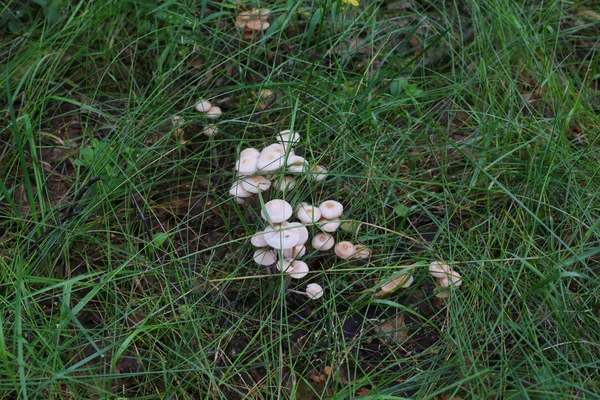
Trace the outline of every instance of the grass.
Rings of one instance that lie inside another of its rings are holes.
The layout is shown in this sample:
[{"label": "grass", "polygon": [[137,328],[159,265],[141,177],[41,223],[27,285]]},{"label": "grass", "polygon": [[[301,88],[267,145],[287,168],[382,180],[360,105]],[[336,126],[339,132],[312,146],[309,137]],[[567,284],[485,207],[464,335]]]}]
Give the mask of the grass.
[{"label": "grass", "polygon": [[[406,397],[424,399],[472,398],[491,399],[599,398],[600,339],[600,198],[598,11],[594,2],[429,2],[362,1],[358,8],[331,1],[232,4],[226,1],[143,2],[129,1],[3,2],[0,43],[3,127],[0,133],[0,357],[2,398],[212,398],[381,399]],[[242,208],[228,196],[235,160],[242,147],[266,147],[280,130],[292,128],[303,136],[296,152],[327,167],[331,175],[319,185],[305,180],[285,198],[294,204],[335,198],[343,203],[353,230],[340,230],[336,238],[364,242],[374,250],[365,262],[346,263],[327,253],[309,252],[310,275],[291,286],[301,291],[310,281],[323,285],[326,295],[316,302],[288,292],[283,276],[270,275],[253,263],[249,236],[263,227],[256,207]],[[464,284],[445,301],[436,298],[426,264],[443,259],[462,274]],[[233,23],[238,12],[257,6],[271,9],[269,31],[245,40]],[[223,108],[218,135],[208,138],[199,133],[208,121],[192,107],[202,97]],[[378,283],[413,263],[414,286],[380,297]],[[185,119],[182,134],[170,122],[175,114]],[[266,103],[258,94],[265,88],[275,93]]]}]

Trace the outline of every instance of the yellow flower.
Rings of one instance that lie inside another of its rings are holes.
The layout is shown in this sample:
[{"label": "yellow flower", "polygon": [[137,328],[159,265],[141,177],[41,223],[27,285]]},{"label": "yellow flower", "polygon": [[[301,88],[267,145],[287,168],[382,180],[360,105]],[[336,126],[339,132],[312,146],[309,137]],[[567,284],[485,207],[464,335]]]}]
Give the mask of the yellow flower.
[{"label": "yellow flower", "polygon": [[349,4],[355,6],[359,6],[358,0],[342,0],[342,3],[347,4]]}]

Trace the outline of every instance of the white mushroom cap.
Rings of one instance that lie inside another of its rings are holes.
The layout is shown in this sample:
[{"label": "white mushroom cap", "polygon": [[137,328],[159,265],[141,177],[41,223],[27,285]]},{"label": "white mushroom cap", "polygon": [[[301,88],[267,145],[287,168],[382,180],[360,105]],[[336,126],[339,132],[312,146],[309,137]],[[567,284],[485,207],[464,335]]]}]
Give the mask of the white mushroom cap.
[{"label": "white mushroom cap", "polygon": [[292,132],[288,129],[289,130],[284,130],[278,133],[277,135],[277,139],[279,142],[286,143],[297,144],[300,140],[300,135],[296,132]]},{"label": "white mushroom cap", "polygon": [[246,157],[248,156],[253,157],[257,159],[260,155],[260,151],[254,148],[245,148],[247,149],[243,149],[240,153],[240,157]]},{"label": "white mushroom cap", "polygon": [[286,190],[290,190],[294,188],[296,184],[296,180],[294,177],[290,176],[283,176],[283,177],[274,181],[273,186],[277,189],[282,192],[285,192]]},{"label": "white mushroom cap", "polygon": [[287,273],[292,277],[290,278],[299,279],[300,279],[304,277],[308,274],[309,270],[309,269],[308,265],[304,262],[299,260],[295,260],[291,263],[292,271]]},{"label": "white mushroom cap", "polygon": [[298,219],[302,222],[306,224],[317,222],[321,217],[321,213],[319,208],[312,206],[307,203],[303,203],[297,207],[296,211],[296,215]]},{"label": "white mushroom cap", "polygon": [[256,247],[267,247],[268,245],[264,237],[264,231],[258,231],[252,236],[251,240],[251,244]]},{"label": "white mushroom cap", "polygon": [[176,115],[174,115],[171,119],[172,126],[175,128],[179,128],[183,126],[185,124],[185,120],[183,117]]},{"label": "white mushroom cap", "polygon": [[437,282],[439,286],[443,288],[453,286],[453,285],[457,287],[461,285],[462,283],[461,277],[460,274],[454,271],[450,271],[452,272],[444,278],[437,279]]},{"label": "white mushroom cap", "polygon": [[407,288],[411,286],[414,281],[414,279],[412,275],[405,274],[397,278],[392,280],[381,287],[381,290],[385,292],[389,292],[395,289],[399,286],[403,288]]},{"label": "white mushroom cap", "polygon": [[280,143],[274,143],[272,144],[267,146],[261,150],[261,155],[268,153],[273,152],[277,153],[281,155],[285,155],[286,153],[286,149],[284,145]]},{"label": "white mushroom cap", "polygon": [[266,248],[257,249],[254,253],[254,260],[257,264],[268,266],[274,264],[277,260],[277,256],[275,252]]},{"label": "white mushroom cap", "polygon": [[293,259],[304,256],[306,252],[306,247],[303,245],[296,245],[295,247],[288,249],[283,249],[282,252],[284,257],[289,259]]},{"label": "white mushroom cap", "polygon": [[313,179],[318,182],[322,181],[322,180],[326,179],[328,171],[322,166],[318,165],[314,167],[313,167],[310,173],[309,177]]},{"label": "white mushroom cap", "polygon": [[295,155],[287,157],[287,167],[288,171],[299,173],[306,171],[308,163],[307,162],[303,157]]},{"label": "white mushroom cap", "polygon": [[434,290],[435,296],[435,297],[442,298],[447,298],[449,297],[449,293],[445,290]]},{"label": "white mushroom cap", "polygon": [[448,265],[444,263],[438,261],[434,261],[429,264],[429,271],[434,278],[439,279],[445,278],[449,276],[451,274],[452,268]]},{"label": "white mushroom cap", "polygon": [[342,204],[334,200],[327,200],[319,205],[319,209],[321,212],[322,217],[329,220],[339,218],[342,214],[344,209]]},{"label": "white mushroom cap", "polygon": [[281,143],[283,144],[286,149],[292,149],[294,145],[298,143],[300,140],[300,136],[298,133],[292,132],[289,130],[285,130],[280,132],[277,136],[277,140]]},{"label": "white mushroom cap", "polygon": [[277,224],[287,220],[292,216],[293,212],[291,205],[287,202],[283,200],[276,199],[265,203],[264,208],[261,212],[261,217],[267,221],[267,222]]},{"label": "white mushroom cap", "polygon": [[347,241],[342,241],[344,242],[338,242],[335,246],[334,250],[336,255],[341,258],[343,259],[347,259],[349,258],[356,253],[356,249],[354,245],[351,243]]},{"label": "white mushroom cap", "polygon": [[254,194],[268,190],[271,186],[271,182],[263,176],[255,176],[251,177],[245,178],[241,180],[242,188],[249,192]]},{"label": "white mushroom cap", "polygon": [[329,220],[322,218],[319,221],[319,228],[325,232],[327,232],[331,233],[336,231],[339,227],[341,223],[339,220]]},{"label": "white mushroom cap", "polygon": [[220,108],[216,106],[212,106],[206,113],[206,117],[211,119],[215,119],[219,118],[222,114],[222,112]]},{"label": "white mushroom cap", "polygon": [[219,131],[219,129],[217,125],[215,124],[208,124],[201,132],[203,135],[208,137],[216,135]]},{"label": "white mushroom cap", "polygon": [[266,152],[261,154],[257,161],[257,169],[268,172],[277,170],[283,167],[285,161],[284,156],[279,153],[275,152]]},{"label": "white mushroom cap", "polygon": [[288,273],[292,271],[293,269],[292,264],[293,260],[287,259],[283,259],[278,262],[277,261],[276,268],[280,271],[282,271]]},{"label": "white mushroom cap", "polygon": [[288,225],[289,228],[299,236],[298,245],[302,245],[306,243],[308,241],[309,235],[308,229],[305,226],[298,222],[290,222]]},{"label": "white mushroom cap", "polygon": [[212,107],[211,103],[209,101],[205,100],[201,100],[195,104],[195,109],[200,112],[205,113],[209,111]]},{"label": "white mushroom cap", "polygon": [[253,193],[251,193],[242,188],[241,181],[238,180],[234,182],[234,183],[228,193],[232,196],[240,198],[245,198],[253,196]]},{"label": "white mushroom cap", "polygon": [[331,249],[335,245],[335,241],[332,235],[325,233],[319,233],[314,236],[312,240],[312,244],[313,248],[319,251],[326,251]]},{"label": "white mushroom cap", "polygon": [[291,229],[288,229],[288,224],[286,223],[273,227],[267,227],[264,232],[264,237],[269,246],[275,249],[289,249],[295,247],[298,243],[299,235]]},{"label": "white mushroom cap", "polygon": [[312,283],[307,285],[306,292],[307,296],[311,299],[318,299],[323,296],[324,292],[323,293],[323,288],[319,285],[315,283]]},{"label": "white mushroom cap", "polygon": [[371,254],[371,249],[361,244],[357,244],[356,246],[355,244],[356,253],[351,257],[357,259],[361,259],[368,258]]},{"label": "white mushroom cap", "polygon": [[246,149],[240,154],[240,158],[236,161],[235,168],[239,173],[241,175],[252,175],[258,171],[257,163],[259,155],[249,151],[245,154],[243,153],[247,150],[256,150],[254,149]]}]

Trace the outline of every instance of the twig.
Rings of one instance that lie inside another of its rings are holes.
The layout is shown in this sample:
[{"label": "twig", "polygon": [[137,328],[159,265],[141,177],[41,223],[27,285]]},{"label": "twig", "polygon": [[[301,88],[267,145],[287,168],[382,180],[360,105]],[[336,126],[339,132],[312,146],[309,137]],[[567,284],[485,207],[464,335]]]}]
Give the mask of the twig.
[{"label": "twig", "polygon": [[132,192],[132,199],[140,217],[142,220],[146,234],[148,235],[148,239],[152,242],[152,236],[151,229],[149,225],[148,220],[139,206],[138,203],[135,198],[135,196]]}]

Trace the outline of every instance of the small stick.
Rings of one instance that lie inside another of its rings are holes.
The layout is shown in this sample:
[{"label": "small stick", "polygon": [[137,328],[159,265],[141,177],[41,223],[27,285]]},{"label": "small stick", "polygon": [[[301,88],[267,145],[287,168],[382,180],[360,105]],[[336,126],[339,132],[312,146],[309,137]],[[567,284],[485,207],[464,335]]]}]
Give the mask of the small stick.
[{"label": "small stick", "polygon": [[151,229],[149,225],[148,221],[143,212],[139,206],[138,203],[135,198],[135,196],[132,192],[132,199],[143,223],[145,231],[148,236],[149,240],[152,241],[152,236]]}]

